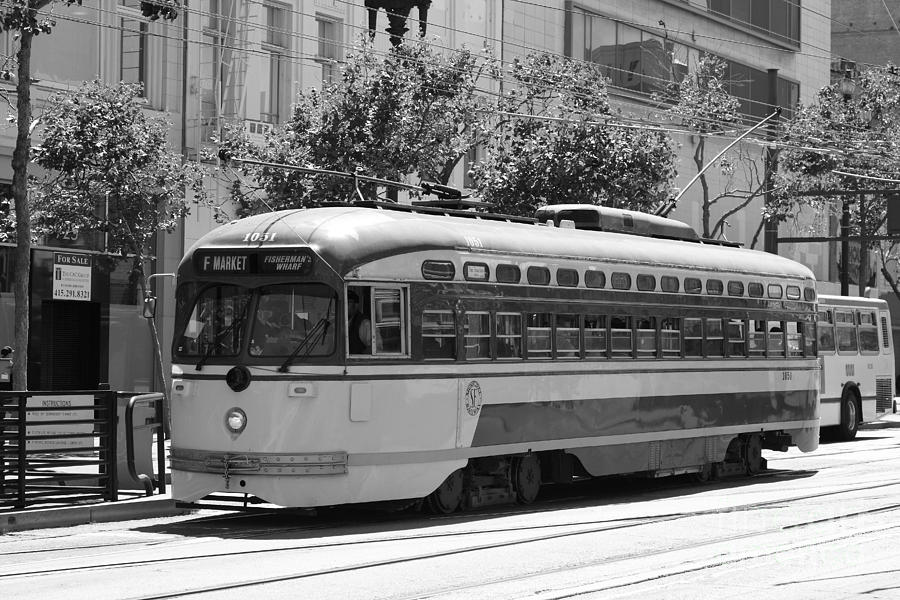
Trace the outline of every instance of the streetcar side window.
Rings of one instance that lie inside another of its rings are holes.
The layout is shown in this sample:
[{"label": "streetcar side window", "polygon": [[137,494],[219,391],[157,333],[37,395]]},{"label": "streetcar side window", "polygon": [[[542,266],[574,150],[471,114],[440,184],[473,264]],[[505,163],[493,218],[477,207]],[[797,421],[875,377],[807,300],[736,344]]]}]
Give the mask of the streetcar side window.
[{"label": "streetcar side window", "polygon": [[456,359],[456,332],[454,311],[448,310],[425,310],[422,316],[422,333],[423,353],[424,359]]},{"label": "streetcar side window", "polygon": [[627,316],[612,316],[610,319],[610,329],[611,349],[614,357],[632,356],[633,343],[632,318]]},{"label": "streetcar side window", "polygon": [[786,323],[787,329],[787,334],[786,338],[787,346],[787,353],[789,357],[803,356],[804,352],[803,341],[803,323],[801,322],[790,321]]},{"label": "streetcar side window", "polygon": [[663,358],[679,358],[681,355],[681,336],[680,319],[674,318],[667,318],[661,320],[660,327],[660,345],[662,352]]},{"label": "streetcar side window", "polygon": [[753,320],[750,325],[749,340],[749,352],[751,357],[761,357],[766,355],[767,337],[766,321],[762,320]]},{"label": "streetcar side window", "polygon": [[835,350],[835,329],[833,317],[833,312],[830,310],[820,310],[818,313],[818,321],[817,325],[818,335],[818,349],[819,353],[833,353]]},{"label": "streetcar side window", "polygon": [[636,320],[636,326],[637,358],[655,358],[657,355],[657,336],[656,325],[657,319],[654,317],[641,317]]},{"label": "streetcar side window", "polygon": [[556,356],[559,358],[580,358],[581,352],[579,315],[571,314],[561,314],[556,316],[555,340],[556,342]]},{"label": "streetcar side window", "polygon": [[465,354],[466,359],[491,359],[490,342],[491,337],[490,324],[490,313],[486,312],[466,312],[463,324],[464,332]]},{"label": "streetcar side window", "polygon": [[361,356],[380,355],[399,355],[407,353],[407,290],[400,287],[390,287],[357,285],[348,287],[347,297],[348,309],[348,348],[351,355]]},{"label": "streetcar side window", "polygon": [[746,330],[746,322],[740,319],[729,319],[726,324],[728,343],[728,355],[731,357],[745,357],[747,354],[747,347],[745,334]]},{"label": "streetcar side window", "polygon": [[595,358],[605,358],[607,351],[607,320],[605,316],[601,315],[586,315],[584,318],[584,340],[585,352],[588,357]]},{"label": "streetcar side window", "polygon": [[722,319],[714,318],[706,318],[705,353],[706,356],[715,357],[723,357],[725,348],[725,337]]},{"label": "streetcar side window", "polygon": [[686,357],[699,357],[703,355],[703,344],[702,319],[696,318],[684,318],[684,352]]},{"label": "streetcar side window", "polygon": [[785,341],[784,326],[783,322],[769,322],[768,345],[768,354],[770,357],[777,356],[785,356]]},{"label": "streetcar side window", "polygon": [[526,330],[528,358],[552,358],[551,335],[551,315],[546,313],[530,313],[527,317]]},{"label": "streetcar side window", "polygon": [[497,358],[522,358],[522,316],[518,313],[496,313]]}]

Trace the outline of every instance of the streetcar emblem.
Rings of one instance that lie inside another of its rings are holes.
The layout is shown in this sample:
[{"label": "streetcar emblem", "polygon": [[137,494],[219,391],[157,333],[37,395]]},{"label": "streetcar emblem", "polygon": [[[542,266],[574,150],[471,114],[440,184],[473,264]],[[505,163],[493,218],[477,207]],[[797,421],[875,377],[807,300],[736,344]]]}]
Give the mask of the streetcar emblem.
[{"label": "streetcar emblem", "polygon": [[465,395],[465,404],[467,412],[472,416],[476,416],[479,412],[482,404],[482,391],[479,383],[473,380],[468,384]]}]

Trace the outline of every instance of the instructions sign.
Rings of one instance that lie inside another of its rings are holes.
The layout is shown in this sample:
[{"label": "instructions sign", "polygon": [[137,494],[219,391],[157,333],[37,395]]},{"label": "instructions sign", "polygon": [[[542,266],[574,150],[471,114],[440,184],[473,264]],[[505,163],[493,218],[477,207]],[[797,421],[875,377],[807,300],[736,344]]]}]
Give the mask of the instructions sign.
[{"label": "instructions sign", "polygon": [[63,300],[91,301],[92,256],[88,254],[56,252],[54,256],[53,281],[53,298]]},{"label": "instructions sign", "polygon": [[88,420],[94,418],[92,411],[74,409],[74,407],[88,407],[94,405],[94,397],[89,395],[69,395],[65,396],[49,396],[30,398],[27,406],[44,409],[27,413],[27,436],[40,436],[85,434],[85,437],[76,437],[59,439],[27,440],[27,450],[63,450],[73,448],[93,447],[95,443],[92,423],[62,423],[42,424],[43,421]]}]

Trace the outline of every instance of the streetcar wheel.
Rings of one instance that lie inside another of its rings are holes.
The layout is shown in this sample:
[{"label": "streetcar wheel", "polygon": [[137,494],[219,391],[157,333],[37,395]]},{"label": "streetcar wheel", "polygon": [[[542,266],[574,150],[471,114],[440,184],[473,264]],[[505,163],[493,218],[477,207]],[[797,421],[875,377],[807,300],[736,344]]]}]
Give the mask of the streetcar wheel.
[{"label": "streetcar wheel", "polygon": [[511,469],[512,469],[512,482],[516,497],[516,501],[521,504],[530,504],[535,500],[539,492],[541,484],[541,474],[540,461],[537,455],[533,454],[528,454],[524,456],[513,457]]},{"label": "streetcar wheel", "polygon": [[430,512],[437,514],[448,514],[452,513],[458,509],[462,502],[463,496],[463,469],[458,469],[445,479],[443,483],[433,492],[426,497],[425,503]]},{"label": "streetcar wheel", "polygon": [[763,467],[762,446],[761,437],[758,435],[751,435],[747,441],[746,452],[746,470],[748,475],[752,475],[761,472]]},{"label": "streetcar wheel", "polygon": [[851,392],[846,395],[842,398],[840,412],[840,423],[837,428],[838,437],[842,441],[849,441],[855,438],[858,432],[859,418],[858,405],[856,401],[856,395]]},{"label": "streetcar wheel", "polygon": [[702,484],[707,483],[714,479],[713,466],[711,463],[707,463],[702,466],[700,470],[692,474],[692,477],[695,483]]}]

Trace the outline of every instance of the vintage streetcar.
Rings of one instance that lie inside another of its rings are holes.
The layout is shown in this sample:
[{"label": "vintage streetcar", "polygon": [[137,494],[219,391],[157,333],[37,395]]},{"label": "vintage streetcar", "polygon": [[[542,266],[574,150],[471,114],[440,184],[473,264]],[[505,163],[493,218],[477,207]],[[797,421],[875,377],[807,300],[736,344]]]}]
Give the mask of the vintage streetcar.
[{"label": "vintage streetcar", "polygon": [[617,474],[693,475],[698,479],[764,470],[763,449],[813,451],[819,438],[816,287],[811,270],[784,257],[701,240],[683,223],[646,214],[587,205],[544,206],[533,220],[459,210],[372,203],[283,211],[238,220],[209,232],[189,250],[178,269],[172,393],[172,484],[177,500],[191,502],[226,491],[284,506],[303,507],[409,500],[443,513],[498,502],[533,502],[542,485]]}]

